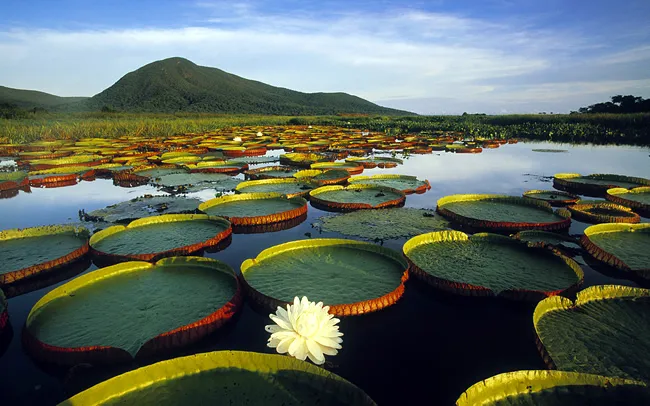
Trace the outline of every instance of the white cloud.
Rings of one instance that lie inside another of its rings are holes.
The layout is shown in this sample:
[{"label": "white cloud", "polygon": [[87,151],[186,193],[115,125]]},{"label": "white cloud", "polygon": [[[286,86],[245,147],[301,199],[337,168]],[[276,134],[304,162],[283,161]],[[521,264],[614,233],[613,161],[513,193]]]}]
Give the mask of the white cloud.
[{"label": "white cloud", "polygon": [[[372,14],[334,14],[321,19],[300,11],[290,17],[258,12],[251,3],[241,2],[225,8],[223,2],[205,2],[197,4],[203,20],[195,26],[169,29],[160,28],[66,31],[16,29],[0,33],[0,77],[6,86],[41,90],[64,96],[93,95],[108,87],[124,74],[152,61],[173,56],[185,57],[201,65],[216,67],[241,76],[279,86],[307,92],[326,91],[345,91],[371,100],[449,98],[459,101],[479,99],[487,102],[497,95],[504,101],[532,98],[549,101],[555,85],[543,84],[526,88],[512,87],[503,82],[522,75],[540,75],[563,59],[570,58],[575,49],[583,50],[591,46],[586,39],[570,32],[553,32],[529,29],[454,15],[410,10],[397,10],[392,13]],[[570,92],[595,93],[591,83],[565,86]],[[622,53],[610,58],[625,62],[635,55]],[[615,89],[620,81],[611,81],[598,88]],[[498,112],[504,106],[494,106]]]}]

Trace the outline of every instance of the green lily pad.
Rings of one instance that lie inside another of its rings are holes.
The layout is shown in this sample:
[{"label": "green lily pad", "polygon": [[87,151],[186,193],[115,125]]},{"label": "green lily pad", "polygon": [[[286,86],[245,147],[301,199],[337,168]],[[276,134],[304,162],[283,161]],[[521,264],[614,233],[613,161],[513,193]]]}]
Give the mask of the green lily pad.
[{"label": "green lily pad", "polygon": [[650,186],[650,179],[612,174],[600,174],[582,175],[574,173],[558,173],[553,176],[554,187],[564,190],[575,191],[581,194],[594,194],[600,196],[605,194],[607,189],[619,187],[628,189],[643,186]]},{"label": "green lily pad", "polygon": [[449,223],[444,219],[432,211],[410,208],[396,208],[392,209],[370,210],[360,210],[334,216],[324,216],[319,219],[323,231],[333,232],[375,240],[393,239],[406,237],[410,237],[428,232],[449,229]]},{"label": "green lily pad", "polygon": [[439,199],[437,205],[437,211],[444,216],[459,223],[477,228],[502,230],[518,230],[533,229],[548,230],[565,229],[570,226],[570,216],[564,208],[554,213],[549,203],[521,197],[485,194],[462,194],[447,196]]},{"label": "green lily pad", "polygon": [[199,205],[199,210],[209,215],[223,217],[229,219],[233,225],[242,226],[254,226],[289,220],[299,217],[305,214],[307,210],[307,201],[300,197],[288,198],[278,193],[246,193],[243,194],[223,196],[209,200]]},{"label": "green lily pad", "polygon": [[376,405],[362,390],[337,375],[306,362],[287,356],[237,351],[218,351],[177,358],[146,366],[112,378],[74,396],[59,406],[69,406],[86,404],[109,405],[171,406],[187,403],[190,399],[196,404],[263,405],[267,406],[296,405],[328,405],[371,406]]},{"label": "green lily pad", "polygon": [[348,158],[344,161],[352,163],[358,163],[362,164],[366,168],[371,168],[378,167],[382,168],[387,167],[389,168],[397,166],[399,164],[403,164],[403,160],[395,158],[383,157],[373,157],[375,158],[367,157],[354,157],[352,158]]},{"label": "green lily pad", "polygon": [[280,157],[276,156],[244,156],[242,157],[230,158],[230,162],[244,163],[254,165],[258,164],[278,162]]},{"label": "green lily pad", "polygon": [[475,384],[462,394],[456,402],[456,406],[516,406],[535,405],[540,406],[573,405],[609,406],[614,404],[619,405],[637,405],[650,403],[650,391],[645,382],[581,373],[550,370],[529,370],[504,373],[497,375]]},{"label": "green lily pad", "polygon": [[124,258],[135,260],[150,260],[173,255],[187,255],[217,244],[232,233],[230,223],[224,219],[195,214],[173,214],[169,215],[155,216],[133,221],[127,226],[120,225],[107,228],[94,234],[90,240],[90,245],[95,254],[106,255],[113,257]]},{"label": "green lily pad", "polygon": [[305,196],[309,194],[309,191],[313,190],[315,186],[297,179],[289,178],[284,179],[266,179],[247,181],[241,182],[235,189],[236,193],[260,193],[275,192],[288,197]]},{"label": "green lily pad", "polygon": [[66,352],[72,351],[92,353],[94,346],[118,348],[133,357],[150,341],[164,334],[176,334],[177,340],[172,346],[197,340],[214,329],[196,327],[207,327],[225,317],[219,310],[230,306],[229,313],[234,313],[235,307],[234,300],[238,294],[239,288],[235,274],[225,263],[201,257],[173,257],[161,260],[154,264],[136,261],[123,263],[94,271],[81,276],[49,292],[35,304],[27,318],[25,330],[28,335],[28,349],[34,352],[34,348],[39,348],[63,363],[67,363]]},{"label": "green lily pad", "polygon": [[644,278],[650,278],[650,244],[650,223],[642,223],[640,224],[601,224],[588,227],[581,239],[581,243],[585,250],[598,260],[624,271],[632,272]]},{"label": "green lily pad", "polygon": [[523,197],[540,200],[547,202],[553,206],[562,206],[572,204],[574,204],[580,200],[579,196],[566,192],[557,191],[549,190],[530,190],[523,193]]},{"label": "green lily pad", "polygon": [[518,299],[538,300],[546,296],[558,294],[574,288],[582,283],[583,273],[579,265],[572,260],[556,252],[540,248],[530,247],[524,243],[498,234],[480,233],[469,237],[464,233],[456,231],[439,231],[417,236],[406,242],[403,248],[404,253],[413,264],[412,270],[415,276],[437,287],[464,295],[501,296]]},{"label": "green lily pad", "polygon": [[296,173],[300,171],[300,168],[288,166],[271,166],[250,170],[245,172],[245,176],[249,179],[255,180],[258,179],[281,178],[292,178]]},{"label": "green lily pad", "polygon": [[337,315],[354,315],[376,310],[392,304],[401,297],[408,264],[399,253],[370,243],[340,239],[310,239],[281,244],[262,251],[257,258],[244,261],[241,266],[242,275],[249,287],[249,293],[253,299],[272,308],[276,305],[291,302],[295,296],[304,295],[330,306],[330,313]]},{"label": "green lily pad", "polygon": [[89,232],[84,227],[58,226],[46,226],[21,229],[13,229],[0,231],[0,275],[0,285],[12,283],[25,278],[63,266],[85,255],[88,250],[88,244]]},{"label": "green lily pad", "polygon": [[343,162],[318,162],[310,165],[311,169],[330,170],[336,169],[341,170],[345,170],[352,174],[357,174],[362,173],[364,169],[363,165],[357,163]]},{"label": "green lily pad", "polygon": [[405,193],[423,193],[430,189],[431,187],[428,180],[421,181],[414,176],[389,174],[385,175],[379,174],[381,175],[363,176],[355,176],[349,179],[349,184],[368,184],[378,186],[387,187],[403,191]]},{"label": "green lily pad", "polygon": [[100,221],[122,223],[131,221],[136,219],[163,214],[195,213],[201,201],[198,199],[169,196],[154,196],[147,195],[109,206],[105,208],[82,214],[86,221]]},{"label": "green lily pad", "polygon": [[153,179],[157,179],[167,175],[176,174],[187,174],[189,171],[176,167],[159,167],[161,168],[154,167],[156,168],[151,168],[139,170],[137,168],[134,172],[136,175]]},{"label": "green lily pad", "polygon": [[217,173],[178,173],[160,176],[155,182],[156,185],[178,192],[195,192],[207,189],[212,189],[224,191],[235,189],[241,181],[228,175]]},{"label": "green lily pad", "polygon": [[559,296],[548,298],[540,302],[535,309],[533,320],[538,337],[543,346],[542,351],[548,364],[561,370],[579,372],[624,378],[647,380],[650,375],[650,360],[646,355],[650,350],[650,290],[612,285],[590,287],[578,293],[575,303],[569,299]]},{"label": "green lily pad", "polygon": [[650,187],[638,187],[633,189],[617,188],[608,189],[606,195],[606,199],[618,204],[624,205],[633,209],[646,217],[650,216]]},{"label": "green lily pad", "polygon": [[310,198],[311,204],[319,208],[326,210],[348,211],[362,209],[372,209],[394,207],[403,205],[405,201],[405,197],[404,193],[396,189],[362,184],[345,187],[339,185],[319,187],[310,192]]},{"label": "green lily pad", "polygon": [[568,209],[571,213],[573,218],[580,221],[592,223],[639,223],[640,219],[639,215],[635,213],[630,209],[624,206],[607,202],[596,203],[584,204],[582,203],[568,206]]}]

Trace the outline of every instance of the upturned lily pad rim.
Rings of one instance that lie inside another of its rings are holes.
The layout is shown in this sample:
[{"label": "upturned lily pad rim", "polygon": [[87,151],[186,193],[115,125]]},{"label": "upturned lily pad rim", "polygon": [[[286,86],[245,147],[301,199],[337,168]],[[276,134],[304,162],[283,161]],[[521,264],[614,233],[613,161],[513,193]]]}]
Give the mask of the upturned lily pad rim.
[{"label": "upturned lily pad rim", "polygon": [[327,161],[325,162],[317,162],[310,165],[310,169],[321,169],[325,170],[330,169],[341,169],[345,170],[352,175],[353,174],[359,174],[363,172],[364,166],[359,163],[341,162],[335,162]]},{"label": "upturned lily pad rim", "polygon": [[44,272],[48,272],[69,264],[79,259],[88,253],[89,249],[89,238],[90,232],[86,228],[68,225],[50,225],[48,226],[41,226],[22,229],[11,229],[0,231],[0,242],[9,240],[34,237],[71,233],[80,239],[83,243],[81,247],[61,257],[0,275],[0,285],[9,284],[38,274]]},{"label": "upturned lily pad rim", "polygon": [[[583,175],[576,173],[558,173],[553,176],[554,187],[577,191],[582,194],[587,193],[595,193],[599,195],[605,194],[608,189],[619,187],[619,186],[616,182],[636,183],[639,186],[650,186],[650,179],[614,174],[597,174]],[[592,184],[572,181],[578,178],[591,178],[597,180],[611,181],[611,184]]]},{"label": "upturned lily pad rim", "polygon": [[582,247],[593,257],[597,260],[625,272],[630,272],[638,275],[646,279],[650,279],[650,264],[644,269],[633,269],[613,253],[608,252],[599,246],[589,238],[599,233],[623,232],[638,232],[650,234],[650,223],[629,224],[627,223],[604,223],[587,227],[584,232],[580,240]]},{"label": "upturned lily pad rim", "polygon": [[[94,256],[123,261],[125,260],[154,262],[165,257],[185,255],[190,255],[204,249],[218,244],[232,234],[232,227],[230,222],[224,218],[215,216],[210,216],[203,214],[165,214],[167,215],[152,216],[138,219],[131,222],[127,225],[118,225],[112,226],[98,232],[91,236],[89,242],[92,254]],[[95,248],[96,244],[102,240],[119,233],[154,224],[181,222],[190,222],[193,221],[208,221],[225,229],[214,236],[204,241],[189,245],[181,246],[165,251],[140,254],[113,254],[100,251]]]},{"label": "upturned lily pad rim", "polygon": [[[534,229],[548,231],[566,229],[570,227],[571,221],[571,215],[569,211],[565,209],[559,209],[554,212],[550,204],[544,201],[514,196],[494,194],[456,194],[443,197],[437,201],[437,206],[436,210],[442,215],[461,224],[473,227],[499,231],[503,230],[508,231],[518,231]],[[485,220],[477,218],[468,217],[457,214],[443,207],[449,203],[479,201],[483,200],[488,201],[502,202],[510,204],[517,204],[534,207],[547,212],[555,214],[563,219],[561,220],[554,222],[544,222],[540,223],[530,222],[506,222]]]},{"label": "upturned lily pad rim", "polygon": [[194,376],[217,369],[249,371],[268,374],[276,372],[289,371],[299,371],[309,375],[327,379],[328,384],[326,389],[338,391],[343,395],[341,401],[346,404],[362,406],[375,406],[374,401],[362,390],[350,382],[333,373],[304,361],[282,355],[241,351],[225,350],[197,354],[166,360],[139,368],[114,377],[100,383],[62,402],[58,406],[69,406],[87,404],[101,404],[114,400],[116,396],[177,379],[189,379]]},{"label": "upturned lily pad rim", "polygon": [[[639,215],[633,212],[630,208],[614,203],[604,203],[575,204],[567,207],[567,208],[571,213],[573,218],[582,221],[593,223],[639,223],[641,219]],[[602,208],[611,211],[611,215],[594,213],[588,211],[595,208]],[[632,215],[630,216],[624,216],[623,213]],[[617,212],[622,214],[618,216]]]},{"label": "upturned lily pad rim", "polygon": [[388,258],[393,261],[399,263],[403,269],[400,284],[392,291],[380,297],[363,301],[345,304],[324,304],[330,306],[329,313],[338,316],[354,316],[377,311],[394,304],[400,299],[404,292],[404,286],[409,277],[409,262],[396,251],[374,244],[356,240],[327,238],[317,239],[294,240],[293,241],[273,246],[262,251],[254,258],[245,260],[240,267],[240,279],[246,290],[247,296],[259,305],[269,309],[275,309],[279,306],[284,307],[290,303],[274,298],[263,293],[250,286],[246,280],[246,273],[249,269],[265,260],[286,252],[312,248],[339,246],[369,251]]},{"label": "upturned lily pad rim", "polygon": [[456,401],[457,406],[481,405],[486,406],[496,404],[510,398],[539,393],[556,388],[563,388],[570,392],[571,387],[578,387],[578,390],[586,386],[604,387],[617,386],[635,386],[647,388],[647,383],[636,380],[575,372],[551,370],[523,370],[499,374],[476,383],[466,390]]},{"label": "upturned lily pad rim", "polygon": [[421,181],[415,176],[410,175],[390,174],[376,174],[374,175],[364,175],[351,177],[348,181],[351,184],[362,184],[366,181],[380,180],[385,179],[389,180],[392,179],[399,179],[412,180],[422,182],[422,185],[415,188],[401,189],[405,194],[410,194],[414,193],[421,194],[432,188],[428,180]]},{"label": "upturned lily pad rim", "polygon": [[[23,345],[31,355],[43,361],[66,365],[72,365],[82,362],[105,364],[117,363],[152,355],[158,352],[186,345],[196,341],[220,327],[233,317],[243,303],[243,294],[239,280],[233,269],[224,262],[209,258],[187,256],[189,257],[168,257],[153,263],[141,261],[125,262],[99,269],[77,277],[45,294],[30,310],[23,329]],[[234,280],[236,288],[232,297],[225,305],[203,318],[153,337],[146,341],[133,356],[123,349],[111,346],[91,345],[79,347],[59,347],[42,342],[29,331],[30,326],[47,305],[59,299],[69,296],[74,292],[87,286],[121,274],[155,271],[166,266],[175,267],[203,267],[231,276]]]},{"label": "upturned lily pad rim", "polygon": [[[338,185],[323,186],[315,189],[309,192],[311,204],[318,207],[340,211],[367,209],[373,209],[395,207],[403,206],[407,197],[403,191],[396,189],[380,186],[364,184],[344,186]],[[388,192],[399,195],[398,198],[386,201],[373,206],[367,203],[352,203],[338,202],[318,197],[318,195],[334,191],[345,190],[356,190],[358,189],[373,189],[382,192]]]},{"label": "upturned lily pad rim", "polygon": [[[582,285],[584,278],[584,273],[582,269],[576,262],[554,249],[546,249],[530,246],[526,243],[509,237],[490,233],[477,233],[470,236],[462,232],[453,230],[444,230],[419,235],[408,240],[403,246],[403,252],[410,265],[410,270],[413,275],[434,287],[453,293],[465,296],[475,296],[502,297],[507,299],[536,302],[545,297],[571,293],[576,290]],[[525,289],[509,289],[496,293],[488,287],[458,281],[454,281],[431,275],[417,266],[409,257],[409,253],[419,246],[451,241],[471,241],[473,240],[484,241],[497,244],[506,244],[532,250],[541,250],[557,257],[570,267],[576,275],[577,281],[573,284],[565,288],[552,291],[548,291]]]},{"label": "upturned lily pad rim", "polygon": [[605,197],[608,200],[614,203],[633,208],[637,210],[642,210],[639,212],[643,215],[650,213],[650,204],[628,199],[625,197],[634,194],[650,194],[650,186],[643,186],[630,189],[622,188],[612,188],[607,190]]},{"label": "upturned lily pad rim", "polygon": [[[327,170],[319,169],[304,169],[293,174],[293,177],[297,179],[304,179],[310,182],[315,183],[320,186],[323,186],[337,184],[344,184],[352,177],[348,171],[340,169],[331,169]],[[327,177],[316,179],[315,178],[322,175],[336,175],[333,177]]]},{"label": "upturned lily pad rim", "polygon": [[287,176],[283,177],[269,176],[264,174],[265,172],[276,171],[296,171],[299,169],[294,166],[282,165],[275,165],[271,166],[265,166],[265,167],[248,170],[243,173],[252,180],[266,179],[283,178],[292,178],[294,174],[292,173],[287,173]]},{"label": "upturned lily pad rim", "polygon": [[533,314],[533,322],[536,334],[536,338],[538,349],[548,367],[552,369],[557,368],[555,363],[545,347],[541,338],[539,327],[540,320],[546,315],[557,312],[571,311],[575,311],[585,304],[596,301],[603,301],[615,299],[642,297],[646,297],[650,296],[650,289],[647,289],[616,285],[595,285],[582,290],[577,293],[575,302],[565,297],[559,296],[555,296],[547,298],[539,302],[536,307]]},{"label": "upturned lily pad rim", "polygon": [[309,192],[310,191],[317,187],[317,186],[309,184],[308,182],[295,178],[278,178],[276,179],[261,179],[244,181],[239,183],[235,189],[235,193],[256,193],[254,192],[247,192],[246,189],[257,186],[270,185],[294,184],[299,185],[301,184],[310,186],[310,189],[306,189],[299,192],[291,193],[283,193],[277,192],[289,198],[296,197],[303,197],[308,196]]},{"label": "upturned lily pad rim", "polygon": [[233,226],[255,226],[285,221],[293,219],[301,216],[307,212],[307,200],[301,197],[296,197],[288,198],[279,193],[273,192],[267,193],[248,193],[222,196],[214,199],[211,199],[200,204],[198,208],[202,212],[218,205],[239,201],[273,199],[285,199],[296,207],[285,211],[259,216],[240,217],[230,216],[220,216],[230,221]]},{"label": "upturned lily pad rim", "polygon": [[[573,204],[579,201],[580,197],[574,194],[568,192],[553,190],[538,190],[534,189],[525,191],[522,195],[523,197],[545,201],[552,205],[564,205]],[[559,200],[552,200],[542,198],[535,196],[541,194],[546,194],[550,193],[566,197],[565,199]]]}]

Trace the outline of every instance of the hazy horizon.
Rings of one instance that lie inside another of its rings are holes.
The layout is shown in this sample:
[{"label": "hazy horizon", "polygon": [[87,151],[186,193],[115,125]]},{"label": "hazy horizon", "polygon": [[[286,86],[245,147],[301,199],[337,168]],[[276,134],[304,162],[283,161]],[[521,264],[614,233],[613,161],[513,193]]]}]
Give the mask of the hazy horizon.
[{"label": "hazy horizon", "polygon": [[292,1],[151,1],[61,1],[56,4],[43,0],[27,2],[8,0],[0,20],[0,86],[48,92],[59,96],[91,96],[114,84],[121,76],[153,61],[178,56],[249,79],[304,92],[346,92],[385,106],[426,114],[568,112],[624,93],[650,98],[650,2],[633,0],[615,4],[604,1],[452,1],[382,2],[361,1],[350,4],[339,0],[314,2]]}]

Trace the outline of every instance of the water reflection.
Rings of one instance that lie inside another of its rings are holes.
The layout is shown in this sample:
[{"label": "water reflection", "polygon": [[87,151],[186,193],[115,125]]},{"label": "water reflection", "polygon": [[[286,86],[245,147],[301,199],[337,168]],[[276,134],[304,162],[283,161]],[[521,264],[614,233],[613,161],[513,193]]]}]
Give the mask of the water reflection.
[{"label": "water reflection", "polygon": [[[396,305],[375,314],[343,320],[340,325],[346,339],[344,347],[329,368],[361,387],[380,404],[418,404],[423,399],[436,399],[441,404],[450,404],[468,387],[477,381],[498,373],[520,369],[545,368],[535,346],[531,318],[534,306],[445,295],[415,281],[409,281],[404,296]],[[441,196],[458,193],[498,193],[518,195],[529,189],[552,189],[551,175],[558,172],[595,173],[612,173],[650,178],[649,149],[623,146],[574,146],[562,144],[520,142],[486,150],[480,154],[456,154],[441,152],[425,155],[412,155],[394,169],[366,169],[362,175],[383,174],[407,174],[430,180],[432,189],[426,193],[406,196],[406,207],[433,209]],[[20,192],[12,198],[0,200],[0,229],[21,228],[48,224],[78,222],[79,209],[90,211],[147,194],[165,194],[148,185],[127,188],[115,187],[111,180],[97,179],[58,189],[32,188],[30,193]],[[101,380],[139,365],[127,365],[111,370],[98,368],[54,373],[40,370],[22,350],[19,337],[13,337],[0,361],[0,392],[4,404],[53,404]],[[320,232],[310,224],[326,213],[310,206],[305,220],[286,229],[260,234],[234,234],[230,247],[218,252],[205,252],[206,256],[224,261],[237,271],[243,261],[274,245],[307,238],[345,237],[335,233]],[[258,313],[246,305],[238,319],[228,328],[175,355],[222,349],[231,349],[268,352],[264,330],[268,315]],[[9,299],[10,319],[14,326],[22,326],[32,306],[47,292],[64,282],[58,282]],[[600,268],[589,259],[577,256],[576,260],[585,266],[585,286],[612,283],[631,285],[636,283]],[[569,231],[570,235],[579,236],[589,224],[574,221]],[[384,241],[383,246],[400,251],[405,239]],[[202,200],[214,198],[214,189],[190,194]],[[532,149],[567,149],[567,153],[541,153]],[[427,374],[413,372],[422,370],[422,365],[426,365]],[[283,151],[270,151],[269,155],[278,156]],[[85,272],[97,269],[93,264]],[[141,361],[148,364],[156,359]]]}]

